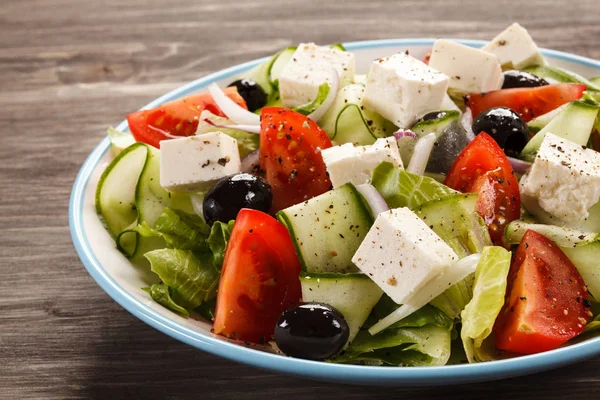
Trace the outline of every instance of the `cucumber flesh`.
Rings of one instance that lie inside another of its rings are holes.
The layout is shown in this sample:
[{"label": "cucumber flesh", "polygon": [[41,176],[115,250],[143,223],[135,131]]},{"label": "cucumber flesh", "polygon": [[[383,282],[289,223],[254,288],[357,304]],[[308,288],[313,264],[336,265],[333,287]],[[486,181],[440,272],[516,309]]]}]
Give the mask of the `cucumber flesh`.
[{"label": "cucumber flesh", "polygon": [[600,85],[591,81],[580,75],[559,67],[545,66],[532,66],[524,69],[524,71],[531,73],[539,77],[552,81],[563,83],[577,83],[586,84],[589,90],[600,91]]},{"label": "cucumber flesh", "polygon": [[543,235],[557,244],[562,247],[575,247],[584,246],[595,242],[600,241],[600,234],[564,227],[534,223],[521,220],[516,220],[509,223],[505,230],[505,239],[507,244],[519,244],[526,231],[531,229]]},{"label": "cucumber flesh", "polygon": [[478,193],[450,195],[440,199],[427,202],[413,211],[442,239],[451,247],[461,259],[469,255],[481,252],[483,248],[492,244],[486,225],[477,212],[477,203]]},{"label": "cucumber flesh", "polygon": [[443,111],[441,117],[431,120],[423,121],[416,124],[411,130],[420,138],[434,132],[437,137],[426,168],[427,172],[442,173],[447,173],[460,153],[468,143],[467,133],[460,121],[461,112],[455,110]]},{"label": "cucumber flesh", "polygon": [[351,260],[373,223],[373,217],[369,208],[364,202],[363,198],[352,184],[345,185],[304,202],[285,209],[277,213],[277,218],[288,228],[304,270],[310,273],[336,273],[359,272]]},{"label": "cucumber flesh", "polygon": [[353,143],[356,145],[366,145],[373,144],[377,138],[389,136],[397,129],[394,125],[378,114],[364,108],[362,101],[366,87],[362,84],[357,83],[348,85],[340,89],[331,107],[321,120],[319,125],[326,131],[328,135],[336,144]]},{"label": "cucumber flesh", "polygon": [[567,108],[569,103],[566,103],[555,109],[547,113],[537,117],[533,119],[527,123],[530,133],[534,134],[538,132],[546,126],[553,119],[566,108]]},{"label": "cucumber flesh", "polygon": [[599,106],[580,101],[573,101],[562,111],[555,117],[528,142],[522,151],[520,157],[527,161],[533,162],[538,151],[547,133],[549,132],[583,146],[587,145],[595,123],[600,108]]},{"label": "cucumber flesh", "polygon": [[302,292],[302,298],[304,302],[316,302],[328,304],[340,312],[348,324],[350,333],[347,345],[353,340],[368,317],[371,311],[383,294],[383,290],[366,275],[358,273],[350,274],[307,274],[300,277]]},{"label": "cucumber flesh", "polygon": [[589,291],[596,301],[600,301],[600,270],[598,262],[600,259],[600,241],[583,246],[575,247],[560,247],[563,251],[579,271]]},{"label": "cucumber flesh", "polygon": [[293,55],[297,48],[296,46],[292,46],[286,48],[282,50],[274,56],[273,60],[268,70],[268,79],[271,85],[274,90],[278,90],[278,81],[279,77],[285,66],[291,59]]},{"label": "cucumber flesh", "polygon": [[135,202],[136,186],[147,160],[149,152],[148,146],[142,143],[137,143],[130,146],[123,151],[110,163],[101,176],[96,190],[95,201],[96,210],[111,235],[116,238],[119,234],[137,223],[138,213]]}]

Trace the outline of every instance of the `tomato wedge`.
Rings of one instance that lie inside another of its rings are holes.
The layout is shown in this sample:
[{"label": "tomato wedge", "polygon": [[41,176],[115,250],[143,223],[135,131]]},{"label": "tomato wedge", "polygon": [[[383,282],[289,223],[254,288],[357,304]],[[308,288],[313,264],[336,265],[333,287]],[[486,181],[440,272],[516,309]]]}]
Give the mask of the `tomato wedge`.
[{"label": "tomato wedge", "polygon": [[327,134],[314,121],[303,115],[288,109],[277,107],[262,108],[261,120],[260,159],[261,170],[264,170],[266,178],[272,188],[273,198],[272,213],[319,195],[327,191],[332,187],[320,151],[333,146]]},{"label": "tomato wedge", "polygon": [[492,137],[482,132],[460,153],[445,179],[444,184],[458,191],[465,192],[479,193],[477,204],[478,211],[486,223],[493,243],[497,245],[503,245],[504,229],[508,223],[520,217],[520,196],[518,183],[511,165],[503,151]]},{"label": "tomato wedge", "polygon": [[573,264],[557,245],[542,235],[529,229],[525,234],[519,246],[509,272],[506,299],[505,304],[496,321],[494,329],[496,345],[499,349],[519,353],[530,354],[554,349],[582,332],[588,319],[589,311],[589,303],[587,289],[581,276]]},{"label": "tomato wedge", "polygon": [[[142,110],[127,115],[128,124],[132,134],[137,142],[142,142],[160,148],[160,141],[169,139],[173,136],[191,136],[197,131],[200,113],[204,110],[208,110],[219,116],[225,116],[215,103],[210,93],[205,92],[169,102],[150,110]],[[241,106],[246,108],[245,100],[238,94],[236,86],[223,89],[227,96]]]},{"label": "tomato wedge", "polygon": [[552,85],[530,88],[518,88],[504,89],[483,93],[471,94],[467,96],[467,105],[471,110],[474,118],[481,112],[493,107],[507,107],[513,110],[519,114],[523,120],[527,122],[536,117],[551,111],[564,104],[581,98],[586,88],[586,84],[561,83]]},{"label": "tomato wedge", "polygon": [[301,297],[301,288],[298,276],[301,270],[301,266],[289,233],[285,227],[274,218],[260,211],[242,208],[237,217],[227,246],[218,289],[214,325],[214,332],[232,338],[257,343],[264,343],[270,340],[276,323],[282,312],[298,305]]}]

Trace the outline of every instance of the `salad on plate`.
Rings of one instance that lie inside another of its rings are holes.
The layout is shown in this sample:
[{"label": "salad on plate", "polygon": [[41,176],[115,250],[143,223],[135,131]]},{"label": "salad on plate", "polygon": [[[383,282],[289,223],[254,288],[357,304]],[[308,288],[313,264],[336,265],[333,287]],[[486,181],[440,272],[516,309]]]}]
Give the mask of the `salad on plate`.
[{"label": "salad on plate", "polygon": [[547,351],[594,334],[600,326],[600,77],[587,78],[548,63],[526,30],[514,23],[481,49],[443,39],[437,40],[424,60],[403,51],[373,60],[366,76],[356,73],[355,56],[341,45],[321,46],[309,43],[284,49],[223,88],[211,83],[207,91],[127,115],[130,133],[108,128],[114,157],[101,176],[95,197],[96,211],[121,252],[135,268],[152,271],[154,281],[142,288],[153,300],[182,317],[211,321],[214,333],[243,344],[264,344],[287,356],[338,363],[401,366],[440,365],[487,361]]}]

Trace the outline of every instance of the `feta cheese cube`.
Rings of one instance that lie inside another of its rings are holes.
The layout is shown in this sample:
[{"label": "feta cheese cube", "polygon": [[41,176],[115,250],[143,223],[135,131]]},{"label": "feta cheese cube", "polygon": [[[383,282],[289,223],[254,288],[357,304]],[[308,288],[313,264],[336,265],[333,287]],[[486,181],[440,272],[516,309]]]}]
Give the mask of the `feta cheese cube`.
[{"label": "feta cheese cube", "polygon": [[540,52],[536,44],[531,37],[526,29],[515,22],[481,49],[496,55],[501,65],[506,68],[522,69],[529,66],[536,65],[547,65],[546,61]]},{"label": "feta cheese cube", "polygon": [[224,177],[241,171],[241,162],[236,139],[218,131],[199,135],[161,141],[160,152],[160,180],[161,186],[170,191],[196,191],[206,189],[214,182]]},{"label": "feta cheese cube", "polygon": [[547,133],[527,177],[521,180],[521,188],[523,196],[537,200],[539,206],[552,216],[564,222],[580,222],[588,217],[588,210],[600,200],[600,153],[583,147],[551,133]]},{"label": "feta cheese cube", "polygon": [[334,48],[323,46],[318,46],[313,43],[307,44],[300,44],[290,60],[284,67],[279,77],[279,88],[282,102],[285,107],[292,108],[311,102],[317,98],[319,86],[324,83],[331,83],[332,67],[338,74],[341,87],[354,82],[355,66],[355,58],[354,54]]},{"label": "feta cheese cube", "polygon": [[448,87],[448,77],[418,60],[404,53],[401,53],[377,60],[371,65],[367,80],[365,94],[363,101],[364,106],[368,109],[374,111],[401,128],[409,128],[416,122],[419,117],[431,111],[439,110],[442,103]]},{"label": "feta cheese cube", "polygon": [[386,161],[396,164],[400,168],[404,168],[395,137],[379,138],[373,145],[359,146],[355,147],[350,143],[325,149],[321,153],[327,169],[329,176],[334,188],[339,187],[347,183],[351,183],[355,185],[369,183],[373,169],[378,166],[381,162]]},{"label": "feta cheese cube", "polygon": [[446,267],[457,261],[458,257],[450,247],[414,213],[410,209],[403,207],[380,213],[352,259],[353,263],[363,272],[369,276],[395,303],[402,304],[438,274],[442,273]]},{"label": "feta cheese cube", "polygon": [[433,47],[429,65],[434,68],[447,75],[450,79],[449,88],[457,91],[467,93],[484,92],[501,89],[504,79],[500,63],[495,55],[485,51],[477,49],[444,39],[441,39],[436,41]]}]

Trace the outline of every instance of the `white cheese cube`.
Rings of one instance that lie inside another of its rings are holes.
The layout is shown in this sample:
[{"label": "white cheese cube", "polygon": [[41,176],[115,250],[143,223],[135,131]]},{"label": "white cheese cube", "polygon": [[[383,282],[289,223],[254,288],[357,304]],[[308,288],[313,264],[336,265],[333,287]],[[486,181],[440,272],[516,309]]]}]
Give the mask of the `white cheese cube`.
[{"label": "white cheese cube", "polygon": [[443,272],[445,268],[457,261],[458,257],[450,247],[414,213],[409,209],[404,207],[390,210],[379,214],[370,230],[352,259],[353,263],[373,280],[395,303],[402,304],[432,279],[439,274]]},{"label": "white cheese cube", "polygon": [[551,133],[547,133],[527,177],[521,180],[522,195],[537,200],[539,206],[554,217],[565,222],[579,222],[588,217],[588,210],[600,200],[600,153],[583,147]]},{"label": "white cheese cube", "polygon": [[522,69],[529,66],[536,65],[547,65],[546,61],[540,52],[536,44],[531,37],[526,29],[515,22],[481,49],[495,55],[503,67],[508,68]]},{"label": "white cheese cube", "polygon": [[488,52],[463,45],[459,43],[443,39],[436,41],[433,47],[429,65],[434,68],[447,75],[450,79],[449,88],[460,92],[469,93],[477,93],[500,89],[502,86],[504,79],[501,66],[496,56]]},{"label": "white cheese cube", "polygon": [[325,149],[321,153],[327,169],[329,176],[334,188],[339,187],[347,183],[351,183],[355,185],[369,183],[373,169],[378,166],[381,162],[386,161],[396,164],[400,168],[404,168],[395,137],[379,138],[373,145],[359,146],[355,147],[350,143]]},{"label": "white cheese cube", "polygon": [[282,102],[285,107],[292,108],[311,102],[317,98],[319,86],[324,83],[331,83],[332,68],[337,72],[340,80],[340,87],[354,82],[355,66],[355,58],[354,54],[334,48],[323,46],[318,46],[313,43],[307,44],[300,44],[290,60],[284,67],[279,77],[279,88]]},{"label": "white cheese cube", "polygon": [[236,139],[218,131],[199,135],[161,141],[160,146],[160,180],[161,186],[170,191],[196,191],[208,188],[216,181],[224,177],[241,171],[241,162]]},{"label": "white cheese cube", "polygon": [[401,53],[377,60],[371,65],[367,80],[365,94],[363,101],[365,107],[379,114],[401,128],[410,128],[417,120],[421,116],[431,111],[439,110],[442,103],[448,87],[448,77],[418,60],[404,53]]}]

